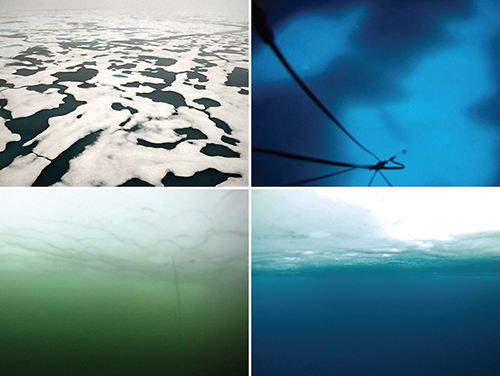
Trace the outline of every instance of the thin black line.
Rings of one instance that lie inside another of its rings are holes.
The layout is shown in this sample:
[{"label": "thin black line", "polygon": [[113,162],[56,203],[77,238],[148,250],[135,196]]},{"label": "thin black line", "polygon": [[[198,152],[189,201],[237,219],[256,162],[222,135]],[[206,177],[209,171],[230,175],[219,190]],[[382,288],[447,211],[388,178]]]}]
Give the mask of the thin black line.
[{"label": "thin black line", "polygon": [[369,182],[368,187],[370,187],[376,175],[376,174],[380,171],[376,170],[373,175]]},{"label": "thin black line", "polygon": [[352,167],[344,170],[338,171],[334,173],[329,174],[314,178],[307,179],[292,183],[287,184],[284,186],[295,186],[304,184],[308,183],[322,179],[337,175],[354,170],[355,168],[356,167]]},{"label": "thin black line", "polygon": [[[404,165],[398,162],[394,162],[392,159],[385,161],[381,161],[374,165],[362,165],[340,162],[333,161],[317,158],[310,157],[284,152],[268,149],[252,146],[252,152],[256,152],[266,154],[278,156],[290,159],[298,160],[302,161],[335,166],[343,167],[347,167],[372,170],[396,170],[403,169]],[[387,166],[385,165],[390,162],[396,163],[399,166]]]},{"label": "thin black line", "polygon": [[379,171],[381,175],[387,183],[388,185],[392,187],[393,186],[381,171]]},{"label": "thin black line", "polygon": [[265,12],[258,4],[255,0],[252,0],[252,24],[257,30],[263,41],[271,47],[279,59],[295,80],[299,85],[312,100],[347,136],[360,147],[379,161],[381,161],[379,157],[365,147],[344,128],[341,124],[308,87],[302,79],[297,74],[290,65],[281,52],[276,44],[273,32],[267,21],[267,16]]},{"label": "thin black line", "polygon": [[172,255],[172,265],[173,269],[176,288],[178,308],[178,312],[180,328],[181,338],[181,375],[184,376],[185,374],[185,335],[184,322],[181,309],[181,299],[179,286],[177,272],[174,258]]},{"label": "thin black line", "polygon": [[[345,129],[340,123],[315,95],[293,69],[281,52],[275,42],[275,36],[267,20],[267,15],[255,0],[252,0],[252,24],[260,36],[262,40],[270,46],[276,55],[298,84],[310,98],[347,136],[361,148],[378,160],[378,163],[373,165],[359,165],[325,160],[317,158],[308,157],[282,152],[257,147],[253,147],[252,151],[303,161],[345,167],[350,168],[331,174],[316,178],[308,179],[294,183],[293,185],[301,184],[314,181],[339,174],[357,168],[375,170],[368,186],[370,187],[377,173],[379,172],[388,185],[393,186],[380,170],[388,170],[403,169],[406,167],[401,163],[394,161],[396,156],[384,161],[364,146]],[[397,166],[385,166],[390,162],[394,163]]]},{"label": "thin black line", "polygon": [[273,155],[307,162],[311,162],[321,164],[337,166],[342,167],[359,168],[366,169],[371,169],[375,166],[369,165],[359,165],[347,163],[333,161],[322,159],[303,156],[284,152],[276,151],[268,149],[257,147],[252,147],[252,152],[257,152],[265,154]]},{"label": "thin black line", "polygon": [[345,129],[341,124],[333,115],[314,94],[306,85],[302,80],[295,72],[284,57],[279,49],[275,43],[272,43],[270,46],[295,80],[299,85],[314,102],[335,124],[354,142],[365,151],[371,155],[379,161],[382,160],[376,155],[364,146]]}]

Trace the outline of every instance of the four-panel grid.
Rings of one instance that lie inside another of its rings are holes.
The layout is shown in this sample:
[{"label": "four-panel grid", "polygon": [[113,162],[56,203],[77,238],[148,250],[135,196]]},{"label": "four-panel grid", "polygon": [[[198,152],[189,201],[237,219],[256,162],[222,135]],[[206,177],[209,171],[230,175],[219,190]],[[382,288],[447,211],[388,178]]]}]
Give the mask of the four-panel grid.
[{"label": "four-panel grid", "polygon": [[500,210],[498,166],[500,71],[498,45],[500,38],[500,5],[494,0],[393,1],[383,0],[176,0],[48,2],[21,0],[0,6],[0,375],[38,375],[321,376],[389,376],[500,375]]}]

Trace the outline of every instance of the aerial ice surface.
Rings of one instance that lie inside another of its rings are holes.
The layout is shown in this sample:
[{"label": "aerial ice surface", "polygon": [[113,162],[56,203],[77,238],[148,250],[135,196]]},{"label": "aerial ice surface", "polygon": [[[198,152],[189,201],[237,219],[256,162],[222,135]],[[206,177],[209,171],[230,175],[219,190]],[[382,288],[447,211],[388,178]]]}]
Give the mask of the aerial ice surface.
[{"label": "aerial ice surface", "polygon": [[147,185],[153,186],[190,185],[248,186],[248,45],[248,20],[212,16],[150,16],[111,12],[46,11],[42,12],[3,12],[0,22],[0,186],[96,186]]}]

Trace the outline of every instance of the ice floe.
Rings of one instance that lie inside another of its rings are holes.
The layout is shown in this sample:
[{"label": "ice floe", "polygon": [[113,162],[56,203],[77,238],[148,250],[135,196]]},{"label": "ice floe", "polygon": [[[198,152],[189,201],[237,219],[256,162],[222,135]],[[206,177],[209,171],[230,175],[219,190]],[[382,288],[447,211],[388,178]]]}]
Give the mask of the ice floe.
[{"label": "ice floe", "polygon": [[40,185],[79,186],[116,186],[139,182],[145,185],[211,185],[248,186],[248,107],[248,22],[218,19],[141,17],[124,13],[92,12],[6,12],[0,26],[0,141],[0,186]]}]

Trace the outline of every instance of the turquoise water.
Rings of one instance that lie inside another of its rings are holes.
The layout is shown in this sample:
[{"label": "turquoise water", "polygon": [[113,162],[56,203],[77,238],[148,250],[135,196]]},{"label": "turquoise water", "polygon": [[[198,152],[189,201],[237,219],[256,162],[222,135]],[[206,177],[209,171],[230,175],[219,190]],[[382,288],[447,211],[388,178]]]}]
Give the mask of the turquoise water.
[{"label": "turquoise water", "polygon": [[[498,96],[499,78],[498,51],[500,10],[498,1],[482,0],[444,0],[437,2],[370,0],[353,1],[291,0],[256,0],[265,12],[279,49],[296,72],[330,112],[356,140],[382,160],[387,160],[403,149],[409,152],[394,159],[406,165],[405,170],[385,171],[385,177],[395,186],[495,186],[499,183],[497,149],[499,134]],[[313,102],[292,78],[271,48],[263,42],[254,28],[252,43],[252,126],[253,146],[302,156],[364,165],[378,162],[344,134]],[[281,186],[335,173],[344,169],[254,152],[252,164],[253,186]],[[374,171],[355,170],[302,184],[318,186],[368,186]],[[371,184],[385,186],[387,182],[378,175]]]}]

